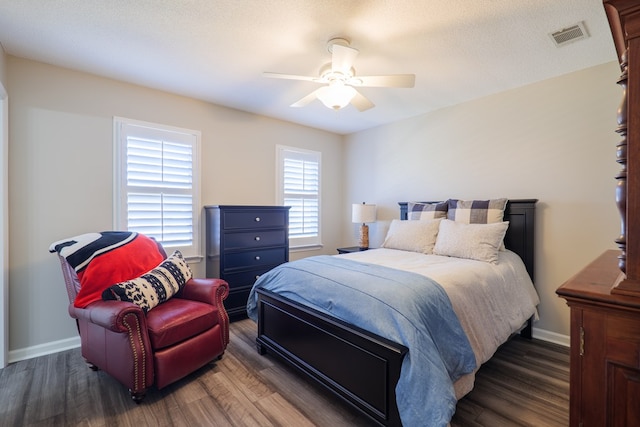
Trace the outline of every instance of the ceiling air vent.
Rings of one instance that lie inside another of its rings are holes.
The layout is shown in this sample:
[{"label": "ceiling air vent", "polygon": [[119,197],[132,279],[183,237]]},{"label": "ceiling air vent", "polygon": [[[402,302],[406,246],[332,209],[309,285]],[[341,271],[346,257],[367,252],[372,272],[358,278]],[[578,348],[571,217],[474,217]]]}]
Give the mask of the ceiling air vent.
[{"label": "ceiling air vent", "polygon": [[582,22],[581,22],[574,25],[555,32],[549,34],[557,47],[563,46],[572,42],[587,38],[588,34]]}]

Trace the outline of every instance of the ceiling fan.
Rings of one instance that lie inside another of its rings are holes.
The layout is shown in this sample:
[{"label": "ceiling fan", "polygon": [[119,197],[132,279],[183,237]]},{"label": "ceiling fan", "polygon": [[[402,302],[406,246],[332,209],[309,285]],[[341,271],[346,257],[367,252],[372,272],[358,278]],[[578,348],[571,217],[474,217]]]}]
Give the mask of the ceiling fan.
[{"label": "ceiling fan", "polygon": [[318,98],[328,108],[338,110],[351,103],[360,111],[364,111],[375,106],[370,100],[357,91],[354,87],[379,87],[412,88],[415,83],[415,74],[403,74],[372,76],[357,76],[353,67],[353,63],[359,52],[358,50],[349,46],[349,41],[343,38],[333,38],[327,43],[327,48],[332,55],[332,61],[321,67],[318,77],[285,74],[269,72],[263,72],[264,76],[272,78],[288,79],[310,81],[324,85],[293,104],[292,107],[303,107]]}]

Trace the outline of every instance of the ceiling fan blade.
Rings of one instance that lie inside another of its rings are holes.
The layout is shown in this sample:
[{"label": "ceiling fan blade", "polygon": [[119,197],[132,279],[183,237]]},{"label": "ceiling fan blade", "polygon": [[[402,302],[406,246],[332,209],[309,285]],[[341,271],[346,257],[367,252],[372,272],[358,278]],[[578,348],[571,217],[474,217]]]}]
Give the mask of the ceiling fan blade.
[{"label": "ceiling fan blade", "polygon": [[311,102],[317,99],[317,92],[321,89],[317,89],[296,102],[290,105],[292,107],[303,107],[307,105]]},{"label": "ceiling fan blade", "polygon": [[352,99],[350,103],[354,106],[361,112],[369,109],[375,106],[370,100],[358,92],[356,90],[356,94]]},{"label": "ceiling fan blade", "polygon": [[332,49],[332,71],[339,72],[343,74],[348,75],[353,65],[353,63],[359,52],[358,50],[350,47],[344,46],[337,44],[333,44]]},{"label": "ceiling fan blade", "polygon": [[317,77],[306,76],[286,74],[269,72],[263,72],[264,77],[284,79],[288,79],[308,81],[317,82],[321,82],[319,78]]},{"label": "ceiling fan blade", "polygon": [[369,76],[357,76],[351,79],[348,83],[355,86],[376,87],[412,88],[415,84],[415,74],[397,74],[395,75]]}]

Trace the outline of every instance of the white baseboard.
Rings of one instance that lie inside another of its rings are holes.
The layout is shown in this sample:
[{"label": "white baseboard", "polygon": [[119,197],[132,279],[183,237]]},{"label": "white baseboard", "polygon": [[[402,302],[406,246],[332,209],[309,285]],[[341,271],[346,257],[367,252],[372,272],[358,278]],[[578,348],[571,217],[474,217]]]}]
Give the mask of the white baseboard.
[{"label": "white baseboard", "polygon": [[[8,355],[8,363],[13,363],[19,361],[80,347],[80,337],[74,337],[56,341],[26,348],[10,351]],[[533,338],[553,343],[567,347],[570,345],[570,337],[568,336],[537,328],[533,328],[532,332]]]},{"label": "white baseboard", "polygon": [[567,347],[571,346],[570,345],[570,337],[567,335],[560,334],[553,332],[537,328],[533,328],[532,333],[533,338],[553,343]]},{"label": "white baseboard", "polygon": [[12,363],[41,356],[59,352],[75,348],[80,347],[80,336],[51,342],[8,352],[8,362]]}]

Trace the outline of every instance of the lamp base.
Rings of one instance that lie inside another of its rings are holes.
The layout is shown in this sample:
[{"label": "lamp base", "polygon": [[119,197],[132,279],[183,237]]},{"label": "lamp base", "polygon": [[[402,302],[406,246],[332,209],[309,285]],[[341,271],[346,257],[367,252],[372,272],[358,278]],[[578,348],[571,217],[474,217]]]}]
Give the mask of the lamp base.
[{"label": "lamp base", "polygon": [[370,248],[369,247],[369,226],[363,223],[360,228],[359,241],[359,247],[361,250]]}]

